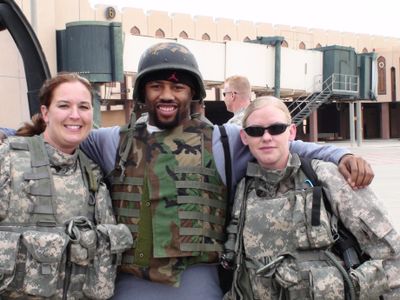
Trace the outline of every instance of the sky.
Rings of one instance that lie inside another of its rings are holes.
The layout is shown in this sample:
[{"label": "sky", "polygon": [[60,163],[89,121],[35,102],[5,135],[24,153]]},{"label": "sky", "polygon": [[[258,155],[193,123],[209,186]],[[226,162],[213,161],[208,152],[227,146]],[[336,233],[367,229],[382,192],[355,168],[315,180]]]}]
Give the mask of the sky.
[{"label": "sky", "polygon": [[130,7],[141,8],[145,11],[150,10],[157,10],[172,13],[185,13],[195,16],[211,16],[215,18],[227,18],[237,20],[243,20],[284,25],[331,30],[400,38],[400,17],[397,0],[338,0],[334,1],[318,0],[244,0],[240,1],[236,0],[137,0],[89,0],[93,6],[100,4],[112,5],[117,8]]}]

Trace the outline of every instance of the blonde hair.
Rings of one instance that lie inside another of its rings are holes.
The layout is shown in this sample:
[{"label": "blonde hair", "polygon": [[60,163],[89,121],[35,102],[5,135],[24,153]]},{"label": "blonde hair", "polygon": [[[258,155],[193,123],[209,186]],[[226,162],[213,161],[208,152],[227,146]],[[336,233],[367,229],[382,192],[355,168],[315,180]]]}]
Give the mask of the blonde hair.
[{"label": "blonde hair", "polygon": [[229,77],[225,79],[225,83],[229,84],[229,87],[236,91],[236,92],[240,94],[247,95],[249,98],[251,95],[251,86],[249,81],[247,77],[238,75],[234,75]]},{"label": "blonde hair", "polygon": [[247,125],[247,120],[250,114],[251,114],[255,111],[268,106],[273,106],[285,113],[287,124],[290,124],[292,120],[290,113],[287,107],[284,102],[280,99],[276,97],[272,96],[264,96],[262,97],[256,98],[255,100],[251,102],[247,108],[246,108],[242,123],[244,129]]}]

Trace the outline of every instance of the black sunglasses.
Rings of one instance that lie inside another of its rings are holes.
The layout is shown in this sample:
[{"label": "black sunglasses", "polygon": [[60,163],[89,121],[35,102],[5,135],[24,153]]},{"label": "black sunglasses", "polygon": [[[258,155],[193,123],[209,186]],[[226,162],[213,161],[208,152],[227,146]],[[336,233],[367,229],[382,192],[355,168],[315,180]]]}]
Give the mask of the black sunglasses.
[{"label": "black sunglasses", "polygon": [[224,97],[228,94],[232,93],[230,94],[236,94],[238,93],[234,91],[230,91],[228,92],[224,92],[222,93]]},{"label": "black sunglasses", "polygon": [[260,137],[264,135],[265,130],[267,130],[270,135],[278,135],[283,133],[290,124],[286,124],[278,123],[277,124],[273,124],[267,127],[257,126],[251,126],[244,128],[244,130],[249,136],[256,137]]}]

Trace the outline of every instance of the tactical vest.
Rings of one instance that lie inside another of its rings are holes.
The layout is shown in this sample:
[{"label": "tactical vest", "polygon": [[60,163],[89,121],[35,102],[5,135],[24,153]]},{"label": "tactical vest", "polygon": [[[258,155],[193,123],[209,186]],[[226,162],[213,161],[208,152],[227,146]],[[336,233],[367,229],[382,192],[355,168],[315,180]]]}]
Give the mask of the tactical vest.
[{"label": "tactical vest", "polygon": [[[95,225],[94,214],[99,174],[94,174],[89,160],[79,149],[71,159],[72,165],[67,169],[63,170],[61,165],[50,164],[48,152],[41,136],[27,137],[10,137],[10,191],[0,198],[2,210],[0,217],[0,299],[106,299],[112,296],[117,265],[115,261],[122,252],[113,250],[126,246],[118,236],[130,235],[124,227],[111,224]],[[111,231],[116,235],[115,239],[123,245],[112,245],[110,238]],[[68,208],[64,202],[59,202],[62,197],[72,204]],[[61,155],[53,149],[55,155]]]},{"label": "tactical vest", "polygon": [[149,134],[144,123],[133,125],[122,131],[112,188],[113,205],[118,221],[128,225],[134,238],[134,245],[132,250],[124,252],[122,270],[150,280],[178,286],[180,274],[187,266],[198,263],[210,263],[218,261],[218,254],[222,249],[226,204],[226,189],[217,171],[212,153],[212,135],[213,127],[199,120],[193,119],[174,129]]},{"label": "tactical vest", "polygon": [[[237,189],[241,197],[235,200],[235,219],[238,225],[228,227],[228,233],[239,237],[235,246],[236,255],[233,289],[223,299],[359,299],[360,295],[360,286],[356,287],[350,275],[360,276],[358,282],[375,288],[372,295],[380,295],[389,289],[381,260],[369,260],[353,271],[345,270],[342,260],[330,250],[337,237],[333,235],[337,221],[334,215],[330,216],[325,207],[322,198],[316,205],[313,200],[315,196],[314,189],[300,168],[299,158],[294,154],[284,174],[264,170],[258,164],[249,163],[246,180],[242,180]],[[313,222],[315,206],[319,204],[319,222]],[[367,299],[364,294],[361,299]]]}]

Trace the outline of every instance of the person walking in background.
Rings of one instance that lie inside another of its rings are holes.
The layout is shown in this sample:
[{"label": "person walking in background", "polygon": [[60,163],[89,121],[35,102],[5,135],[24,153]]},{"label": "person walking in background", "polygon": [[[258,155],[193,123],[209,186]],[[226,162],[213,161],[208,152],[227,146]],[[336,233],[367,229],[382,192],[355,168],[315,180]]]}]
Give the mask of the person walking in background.
[{"label": "person walking in background", "polygon": [[234,114],[232,118],[227,121],[227,123],[236,124],[241,126],[244,113],[245,110],[251,101],[251,86],[249,80],[244,76],[235,75],[227,78],[224,82],[223,91],[224,100],[226,107],[228,111]]},{"label": "person walking in background", "polygon": [[273,299],[327,299],[331,300],[358,299],[400,299],[400,236],[391,223],[374,193],[368,188],[353,190],[346,182],[334,164],[314,159],[309,164],[318,180],[313,180],[304,170],[306,162],[295,153],[289,153],[289,143],[295,139],[296,127],[291,121],[290,113],[282,100],[271,96],[255,99],[245,111],[241,133],[241,139],[249,148],[256,160],[248,163],[246,176],[237,187],[230,224],[227,228],[228,234],[224,258],[229,259],[225,263],[234,267],[234,278],[231,291],[226,294],[224,299],[262,300]]}]

